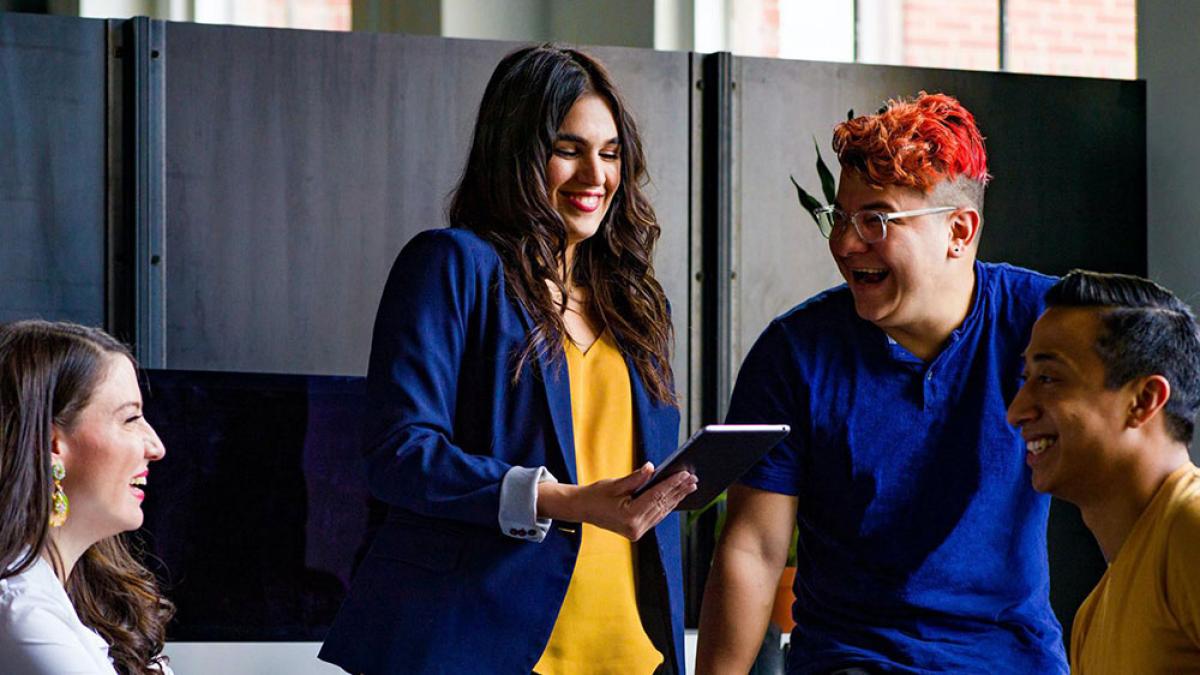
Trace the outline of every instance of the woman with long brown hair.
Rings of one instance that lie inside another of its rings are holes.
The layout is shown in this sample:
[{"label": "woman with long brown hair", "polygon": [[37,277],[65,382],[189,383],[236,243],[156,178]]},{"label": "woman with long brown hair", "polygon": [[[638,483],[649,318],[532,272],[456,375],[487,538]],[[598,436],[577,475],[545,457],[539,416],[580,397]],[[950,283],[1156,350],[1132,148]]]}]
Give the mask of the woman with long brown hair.
[{"label": "woman with long brown hair", "polygon": [[368,467],[372,493],[391,507],[320,654],[354,673],[435,672],[642,673],[683,671],[682,592],[678,519],[670,512],[695,486],[695,477],[681,472],[634,499],[633,493],[677,443],[679,419],[669,364],[671,326],[665,294],[653,275],[653,250],[660,231],[653,209],[641,191],[646,167],[637,126],[603,66],[578,50],[542,46],[520,49],[501,60],[484,91],[467,164],[450,206],[450,228],[421,233],[403,249],[392,270],[377,315],[368,375]]},{"label": "woman with long brown hair", "polygon": [[134,559],[121,533],[139,528],[149,464],[164,456],[160,440],[141,414],[141,396],[133,359],[125,347],[102,331],[73,324],[27,321],[0,325],[0,664],[5,675],[112,674],[162,673],[169,670],[161,653],[173,607],[159,592],[153,576]]}]

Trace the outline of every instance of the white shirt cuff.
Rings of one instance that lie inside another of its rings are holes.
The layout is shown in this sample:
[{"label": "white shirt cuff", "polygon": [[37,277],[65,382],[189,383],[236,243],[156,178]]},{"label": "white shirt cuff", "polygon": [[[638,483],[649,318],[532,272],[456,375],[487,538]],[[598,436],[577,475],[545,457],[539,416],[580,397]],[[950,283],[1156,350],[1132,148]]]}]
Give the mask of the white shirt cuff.
[{"label": "white shirt cuff", "polygon": [[558,483],[557,479],[544,467],[530,468],[514,466],[507,472],[502,480],[500,491],[499,526],[505,535],[532,542],[541,542],[545,537],[552,522],[549,518],[537,519],[537,485],[547,481]]}]

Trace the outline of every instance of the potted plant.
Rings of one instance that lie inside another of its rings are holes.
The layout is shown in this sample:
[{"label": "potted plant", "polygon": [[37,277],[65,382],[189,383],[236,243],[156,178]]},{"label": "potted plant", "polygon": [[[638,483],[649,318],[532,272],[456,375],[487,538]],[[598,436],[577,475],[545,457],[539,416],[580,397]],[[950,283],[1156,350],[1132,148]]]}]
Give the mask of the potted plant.
[{"label": "potted plant", "polygon": [[[830,170],[823,160],[819,147],[814,136],[814,148],[816,152],[816,167],[821,184],[823,195],[827,201],[823,204],[800,186],[792,175],[788,176],[796,190],[800,203],[805,210],[816,221],[815,211],[826,204],[832,205],[836,200],[836,182]],[[853,110],[848,114],[853,117]]]}]

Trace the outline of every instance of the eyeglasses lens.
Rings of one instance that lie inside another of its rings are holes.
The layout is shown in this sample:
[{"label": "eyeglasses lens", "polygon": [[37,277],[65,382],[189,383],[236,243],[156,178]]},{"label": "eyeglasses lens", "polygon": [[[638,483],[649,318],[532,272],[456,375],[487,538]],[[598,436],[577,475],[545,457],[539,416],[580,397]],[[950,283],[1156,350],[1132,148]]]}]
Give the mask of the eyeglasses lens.
[{"label": "eyeglasses lens", "polygon": [[857,223],[860,234],[865,242],[872,243],[880,240],[885,237],[886,229],[886,221],[883,213],[872,211],[864,211],[857,214]]},{"label": "eyeglasses lens", "polygon": [[842,216],[841,212],[836,211],[820,211],[816,213],[816,218],[818,227],[822,235],[826,238],[830,238],[835,227],[835,223],[839,220],[839,216]]}]

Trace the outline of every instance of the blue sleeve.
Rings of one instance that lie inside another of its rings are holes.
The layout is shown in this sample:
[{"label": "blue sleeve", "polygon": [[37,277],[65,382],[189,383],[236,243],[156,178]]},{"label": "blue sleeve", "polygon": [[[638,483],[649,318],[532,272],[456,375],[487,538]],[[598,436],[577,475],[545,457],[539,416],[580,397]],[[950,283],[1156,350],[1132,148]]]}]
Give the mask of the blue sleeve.
[{"label": "blue sleeve", "polygon": [[800,378],[793,346],[789,344],[782,326],[776,321],[769,325],[749,352],[740,369],[726,418],[726,424],[790,424],[792,432],[741,478],[740,482],[754,488],[794,496],[798,495],[801,476],[800,461],[802,455],[805,422],[799,402],[805,399],[797,393],[802,392],[804,385]]},{"label": "blue sleeve", "polygon": [[512,466],[492,456],[467,451],[455,444],[454,421],[459,394],[460,373],[470,328],[487,312],[489,278],[479,270],[479,252],[445,230],[420,233],[400,252],[387,282],[376,319],[368,374],[367,447],[369,482],[373,494],[382,501],[426,516],[463,521],[497,528],[502,480]]}]

